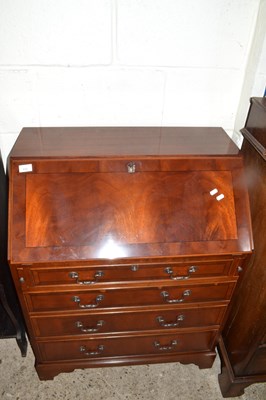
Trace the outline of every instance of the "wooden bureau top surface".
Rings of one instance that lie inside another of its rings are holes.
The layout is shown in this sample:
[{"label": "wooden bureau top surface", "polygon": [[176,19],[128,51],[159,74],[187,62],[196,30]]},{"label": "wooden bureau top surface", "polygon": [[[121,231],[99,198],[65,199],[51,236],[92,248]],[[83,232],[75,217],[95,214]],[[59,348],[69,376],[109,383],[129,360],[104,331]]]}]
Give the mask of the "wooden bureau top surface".
[{"label": "wooden bureau top surface", "polygon": [[225,132],[222,128],[202,127],[110,127],[72,127],[58,128],[24,128],[18,138],[10,154],[11,157],[107,157],[130,156],[130,155],[141,156],[210,155],[234,155],[238,154],[239,150]]},{"label": "wooden bureau top surface", "polygon": [[[14,263],[87,262],[94,263],[98,260],[108,260],[193,256],[239,254],[252,251],[252,240],[247,193],[243,177],[242,159],[238,154],[238,149],[221,128],[24,128],[11,153],[10,163],[9,261]],[[132,160],[135,164],[135,173],[129,173],[127,166]]]}]

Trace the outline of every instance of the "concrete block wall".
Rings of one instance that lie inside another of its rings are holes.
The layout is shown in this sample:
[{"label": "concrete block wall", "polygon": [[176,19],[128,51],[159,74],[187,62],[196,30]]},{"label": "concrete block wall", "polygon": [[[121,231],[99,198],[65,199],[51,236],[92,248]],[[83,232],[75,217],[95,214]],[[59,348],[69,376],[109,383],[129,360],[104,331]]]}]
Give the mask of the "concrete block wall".
[{"label": "concrete block wall", "polygon": [[233,140],[240,145],[241,145],[243,137],[240,133],[240,129],[243,128],[247,115],[250,104],[250,97],[256,96],[261,97],[264,95],[266,83],[266,23],[265,25],[266,17],[266,0],[261,0],[259,6],[255,28],[253,35],[248,58],[246,63],[242,87],[239,104],[235,119],[234,130],[232,136]]},{"label": "concrete block wall", "polygon": [[[262,89],[266,90],[266,36],[265,34],[262,50],[260,54],[259,61],[256,72],[256,78],[253,85],[252,90],[252,95],[256,96],[259,92],[260,94]],[[266,11],[265,13],[265,19],[266,17]],[[266,6],[266,1],[265,4]]]},{"label": "concrete block wall", "polygon": [[252,58],[256,60],[251,73],[255,78],[252,82],[252,86],[251,95],[256,96],[263,91],[265,92],[266,88],[266,22],[265,24],[266,18],[266,0],[260,1],[260,6],[256,26],[256,30],[255,34],[253,47],[255,55],[254,54]]},{"label": "concrete block wall", "polygon": [[5,160],[20,130],[25,126],[184,126],[222,126],[230,134],[233,130],[252,40],[256,26],[260,0],[55,0],[0,0],[0,147]]}]

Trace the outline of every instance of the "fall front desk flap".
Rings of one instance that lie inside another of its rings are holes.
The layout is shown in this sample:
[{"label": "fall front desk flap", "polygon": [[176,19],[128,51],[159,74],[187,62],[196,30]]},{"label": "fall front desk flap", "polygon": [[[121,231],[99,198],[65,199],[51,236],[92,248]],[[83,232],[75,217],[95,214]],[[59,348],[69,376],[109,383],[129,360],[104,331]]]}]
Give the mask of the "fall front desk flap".
[{"label": "fall front desk flap", "polygon": [[[49,147],[45,141],[44,131],[35,150],[27,152],[26,143],[29,137],[26,130],[22,132],[10,155],[10,204],[9,227],[9,258],[12,263],[30,263],[55,261],[59,262],[100,259],[118,259],[142,257],[175,257],[188,255],[225,254],[252,251],[252,242],[247,191],[245,187],[242,160],[236,153],[235,147],[228,151],[231,145],[225,137],[227,151],[222,154],[215,152],[213,142],[210,154],[206,151],[207,143],[194,154],[188,151],[193,145],[193,133],[199,134],[195,128],[186,132],[185,128],[175,131],[169,129],[169,141],[175,142],[176,150],[167,141],[167,128],[163,138],[156,139],[166,143],[164,148],[157,146],[157,151],[147,155],[147,147],[152,139],[151,132],[146,138],[144,127],[138,141],[143,141],[143,145],[134,143],[131,129],[127,134],[128,148],[124,137],[123,145],[119,147],[121,136],[108,135],[108,146],[96,146],[100,133],[93,138],[94,147],[87,144],[87,157],[84,153],[84,131],[82,130],[82,144],[80,153],[77,149],[79,137],[77,127],[73,138],[74,148],[68,145],[64,152],[64,137],[60,128],[61,145],[58,154],[52,141],[60,142],[55,129],[49,137]],[[182,131],[182,155],[177,145]],[[222,134],[218,128],[213,137],[213,141]],[[68,129],[66,142],[69,144],[71,133]],[[94,135],[88,130],[88,138]],[[204,139],[201,127],[201,138],[204,143]],[[185,137],[188,142],[184,147]]]}]

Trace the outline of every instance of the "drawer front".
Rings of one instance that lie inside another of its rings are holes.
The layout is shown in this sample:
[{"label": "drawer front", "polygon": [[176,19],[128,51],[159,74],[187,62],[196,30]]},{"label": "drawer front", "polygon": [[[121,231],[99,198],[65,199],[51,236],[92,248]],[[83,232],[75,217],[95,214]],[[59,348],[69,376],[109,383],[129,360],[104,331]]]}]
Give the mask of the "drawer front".
[{"label": "drawer front", "polygon": [[166,335],[140,336],[128,337],[104,338],[96,338],[72,341],[65,341],[39,342],[39,347],[44,361],[75,360],[94,359],[104,357],[113,357],[150,354],[177,353],[181,353],[199,351],[207,351],[212,350],[217,333],[217,331],[200,332]]},{"label": "drawer front", "polygon": [[[230,268],[232,264],[232,258],[226,260],[198,261],[179,263],[143,264],[117,265],[111,266],[101,265],[103,266],[88,267],[54,268],[32,267],[29,271],[28,286],[63,285],[71,285],[75,284],[79,285],[88,286],[113,282],[118,282],[154,280],[164,280],[164,279],[176,281],[216,276],[229,276]],[[28,275],[23,272],[19,274]]]},{"label": "drawer front", "polygon": [[38,312],[41,311],[52,311],[89,310],[99,308],[122,307],[157,305],[173,305],[185,303],[189,303],[203,301],[219,301],[229,299],[236,283],[229,283],[202,285],[189,285],[178,287],[146,288],[119,289],[98,291],[94,290],[86,291],[77,291],[58,293],[37,293],[25,294],[25,299],[30,311]]},{"label": "drawer front", "polygon": [[37,337],[80,335],[88,334],[92,335],[104,333],[141,331],[150,330],[166,330],[193,327],[214,326],[218,326],[221,322],[227,306],[217,306],[215,307],[176,308],[172,309],[140,312],[95,313],[81,313],[70,316],[54,315],[50,317],[44,316],[32,317],[31,322]]}]

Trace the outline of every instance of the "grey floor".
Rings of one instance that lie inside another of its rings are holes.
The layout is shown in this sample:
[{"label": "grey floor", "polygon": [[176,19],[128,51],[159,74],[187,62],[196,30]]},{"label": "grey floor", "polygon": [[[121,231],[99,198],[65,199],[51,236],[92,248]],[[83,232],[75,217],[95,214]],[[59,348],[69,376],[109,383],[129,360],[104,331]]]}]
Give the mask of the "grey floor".
[{"label": "grey floor", "polygon": [[[217,376],[220,371],[220,364],[218,356],[211,369],[201,370],[194,365],[182,365],[178,363],[150,365],[127,367],[118,367],[81,370],[77,370],[68,374],[60,374],[51,381],[39,381],[34,368],[34,357],[30,347],[26,358],[22,358],[19,350],[14,339],[1,339],[0,344],[0,399],[7,400],[51,400],[55,399],[74,400],[143,400],[157,399],[162,400],[223,400],[218,383]],[[256,384],[246,388],[244,396],[233,399],[252,400],[266,400],[266,384]]]}]

